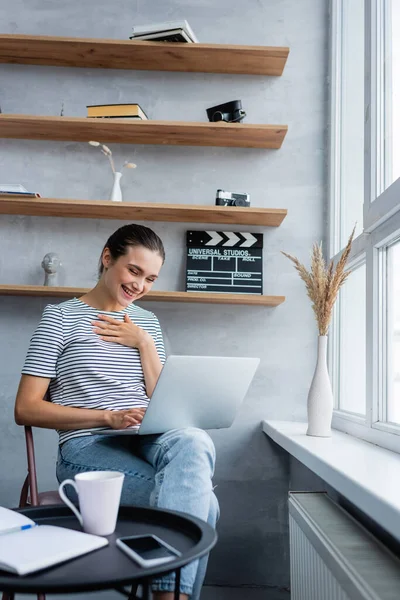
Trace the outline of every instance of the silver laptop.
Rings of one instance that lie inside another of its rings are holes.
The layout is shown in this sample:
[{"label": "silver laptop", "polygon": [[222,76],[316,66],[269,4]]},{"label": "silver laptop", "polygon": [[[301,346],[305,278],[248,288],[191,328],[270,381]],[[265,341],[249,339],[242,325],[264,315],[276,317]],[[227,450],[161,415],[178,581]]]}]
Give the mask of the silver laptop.
[{"label": "silver laptop", "polygon": [[203,429],[217,429],[230,427],[245,396],[259,364],[260,358],[233,357],[192,356],[171,355],[166,360],[142,422],[139,426],[118,430],[93,431],[93,434],[115,435],[116,434],[133,435],[137,434],[142,435],[162,433],[172,429],[195,427]]}]

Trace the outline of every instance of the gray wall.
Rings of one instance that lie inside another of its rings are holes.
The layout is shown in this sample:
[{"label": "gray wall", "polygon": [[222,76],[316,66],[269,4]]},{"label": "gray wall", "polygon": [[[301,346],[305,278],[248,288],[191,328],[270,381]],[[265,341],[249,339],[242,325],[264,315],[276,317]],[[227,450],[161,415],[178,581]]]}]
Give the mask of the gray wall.
[{"label": "gray wall", "polygon": [[[284,453],[268,442],[259,425],[262,419],[305,419],[306,397],[314,366],[317,333],[309,303],[300,280],[288,260],[279,253],[283,249],[307,261],[311,243],[323,237],[326,188],[326,79],[328,26],[327,0],[247,0],[244,4],[227,0],[160,0],[145,3],[126,0],[70,0],[66,3],[43,0],[0,0],[0,15],[3,32],[90,37],[128,38],[133,24],[186,17],[202,42],[290,46],[290,57],[281,78],[157,72],[121,71],[2,65],[0,106],[3,112],[59,116],[62,105],[65,116],[86,116],[86,104],[138,101],[153,119],[204,121],[206,107],[240,97],[248,114],[247,123],[288,123],[289,131],[281,150],[112,145],[116,161],[134,160],[139,168],[125,173],[122,183],[125,200],[213,204],[216,188],[250,192],[253,206],[289,208],[289,215],[280,228],[247,228],[265,234],[264,267],[265,294],[287,295],[287,302],[276,308],[194,304],[142,303],[158,314],[166,335],[170,353],[260,356],[261,366],[235,423],[230,429],[211,433],[219,455],[215,481],[222,512],[219,528],[220,541],[211,558],[207,581],[221,585],[287,586],[289,580],[286,505],[290,466]],[[122,223],[110,221],[1,216],[0,221],[0,279],[1,283],[42,284],[43,274],[39,264],[46,251],[58,251],[63,263],[61,285],[93,285],[98,255],[107,236]],[[0,181],[19,182],[43,196],[98,199],[107,197],[112,183],[107,159],[88,144],[6,140],[0,140]],[[0,479],[0,504],[15,507],[25,470],[23,431],[13,424],[13,402],[29,339],[49,299],[0,297],[1,452]],[[204,229],[202,224],[147,223],[165,240],[167,261],[155,289],[184,290],[184,234],[187,228]],[[54,487],[55,433],[36,430],[40,488]]]}]

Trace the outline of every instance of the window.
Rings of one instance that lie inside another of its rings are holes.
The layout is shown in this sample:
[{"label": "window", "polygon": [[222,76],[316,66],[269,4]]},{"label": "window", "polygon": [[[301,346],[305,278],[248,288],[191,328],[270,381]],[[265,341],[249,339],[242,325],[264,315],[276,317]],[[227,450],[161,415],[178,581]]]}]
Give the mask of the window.
[{"label": "window", "polygon": [[363,225],[364,145],[364,28],[359,26],[364,22],[364,0],[341,0],[337,23],[335,23],[338,39],[335,49],[335,66],[332,73],[332,84],[336,89],[337,96],[332,104],[331,123],[337,125],[334,138],[335,147],[333,152],[337,166],[332,183],[336,189],[335,197],[341,201],[336,205],[337,229],[336,247],[333,254],[339,251],[347,241],[349,233],[357,222],[356,235],[362,232]]},{"label": "window", "polygon": [[356,220],[357,228],[349,265],[353,271],[340,292],[330,333],[329,364],[335,398],[334,427],[400,452],[400,65],[400,0],[332,0],[331,105],[331,144],[329,246],[331,258],[337,262]]},{"label": "window", "polygon": [[366,411],[365,367],[366,361],[365,328],[366,270],[365,264],[350,266],[352,272],[346,283],[340,290],[338,301],[340,327],[339,332],[339,378],[336,396],[338,409],[351,414],[365,415]]}]

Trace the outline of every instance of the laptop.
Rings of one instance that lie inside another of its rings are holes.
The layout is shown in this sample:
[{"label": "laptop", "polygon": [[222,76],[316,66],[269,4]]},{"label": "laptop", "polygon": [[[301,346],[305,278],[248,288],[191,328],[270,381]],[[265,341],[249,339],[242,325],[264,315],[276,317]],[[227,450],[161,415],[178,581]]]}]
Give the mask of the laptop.
[{"label": "laptop", "polygon": [[200,356],[188,356],[170,355],[164,365],[144,417],[140,425],[118,430],[111,429],[91,432],[95,435],[143,435],[163,433],[169,430],[196,427],[202,429],[217,429],[230,427],[247,392],[259,364],[260,358]]}]

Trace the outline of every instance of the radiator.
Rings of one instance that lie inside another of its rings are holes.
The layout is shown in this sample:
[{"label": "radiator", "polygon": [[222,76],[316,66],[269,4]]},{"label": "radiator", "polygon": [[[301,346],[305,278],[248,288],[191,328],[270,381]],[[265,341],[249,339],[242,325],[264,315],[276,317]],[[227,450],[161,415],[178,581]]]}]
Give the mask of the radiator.
[{"label": "radiator", "polygon": [[351,516],[323,493],[299,493],[289,494],[290,567],[291,575],[291,600],[400,600],[400,560],[392,554],[375,538]]}]

